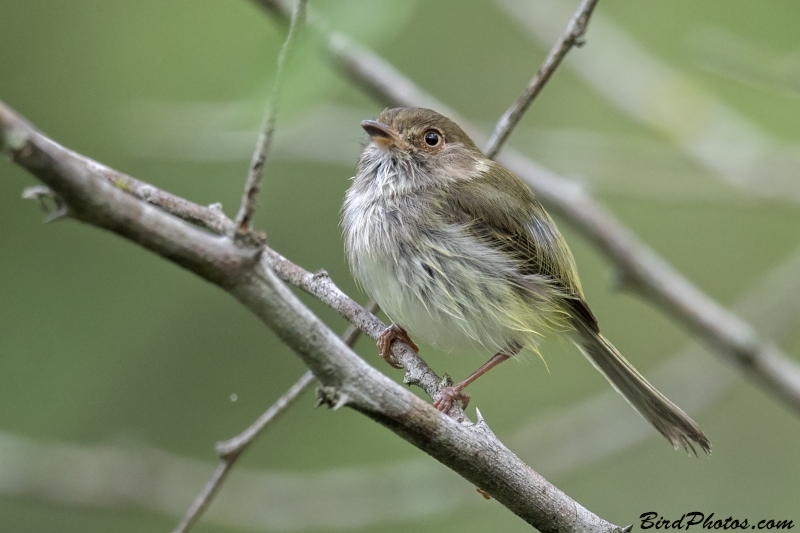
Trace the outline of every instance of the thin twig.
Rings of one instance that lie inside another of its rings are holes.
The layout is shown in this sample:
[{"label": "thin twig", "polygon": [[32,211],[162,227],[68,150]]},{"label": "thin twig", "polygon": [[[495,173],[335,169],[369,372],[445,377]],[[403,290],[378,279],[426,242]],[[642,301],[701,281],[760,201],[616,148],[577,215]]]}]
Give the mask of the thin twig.
[{"label": "thin twig", "polygon": [[[295,401],[316,379],[311,371],[307,371],[304,375],[259,418],[245,433],[250,433],[249,438],[243,438],[239,441],[240,447],[227,454],[220,451],[220,446],[225,443],[217,443],[218,454],[223,457],[209,480],[195,499],[175,529],[172,533],[185,533],[189,531],[207,509],[213,501],[242,452],[253,440],[262,431],[275,419],[292,405]],[[241,435],[231,440],[240,439]]]},{"label": "thin twig", "polygon": [[347,406],[380,423],[457,473],[543,533],[607,533],[621,529],[591,512],[535,472],[500,442],[482,419],[475,424],[444,415],[369,365],[348,347],[260,260],[263,249],[246,247],[227,237],[214,236],[139,200],[111,185],[97,169],[100,164],[63,147],[41,133],[0,101],[0,151],[38,178],[68,205],[70,216],[99,228],[114,232],[183,267],[226,290],[255,315],[298,355],[319,380],[323,401],[333,407]]},{"label": "thin twig", "polygon": [[295,42],[305,23],[307,0],[297,0],[292,13],[288,34],[279,53],[273,90],[267,105],[249,170],[241,205],[235,220],[235,225],[237,233],[245,234],[249,232],[253,217],[258,205],[258,198],[264,174],[264,167],[266,163],[274,136],[279,100],[283,82],[284,71],[287,58]]},{"label": "thin twig", "polygon": [[590,18],[598,0],[583,0],[568,25],[560,40],[554,45],[540,68],[531,80],[525,90],[499,120],[485,150],[486,157],[494,159],[528,108],[573,46],[582,46],[584,42],[584,37]]},{"label": "thin twig", "polygon": [[[694,334],[705,340],[714,351],[764,390],[796,413],[800,415],[800,366],[769,341],[761,338],[752,326],[711,298],[678,272],[584,189],[512,150],[507,148],[497,160],[522,178],[551,212],[556,213],[594,245],[617,269],[624,288],[632,290],[670,316]],[[409,107],[425,106],[440,110],[452,118],[479,144],[486,140],[479,130],[420,88],[390,64],[371,51],[363,48],[344,35],[327,29],[323,23],[309,13],[309,28],[319,32],[327,41],[327,52],[344,75],[383,105]],[[281,23],[288,12],[284,3],[279,0],[254,0]]]},{"label": "thin twig", "polygon": [[157,188],[148,183],[136,179],[128,175],[106,166],[98,164],[93,170],[104,177],[107,181],[116,187],[150,204],[158,207],[171,214],[218,235],[230,235],[234,229],[234,224],[223,212],[220,204],[213,204],[207,207],[195,203],[178,196]]},{"label": "thin twig", "polygon": [[[281,414],[292,405],[297,398],[317,379],[309,372],[301,377],[296,383],[247,429],[235,437],[225,441],[217,442],[216,451],[222,459],[234,462],[253,441]],[[362,331],[351,324],[342,335],[342,339],[345,344],[352,348],[360,337]],[[373,314],[378,313],[378,304],[371,300],[365,307],[366,311]]]},{"label": "thin twig", "polygon": [[[313,384],[317,381],[312,371],[307,371],[300,379],[249,427],[244,431],[231,439],[217,443],[216,450],[221,460],[211,477],[172,533],[187,533],[211,504],[226,478],[228,474],[242,454],[269,425],[292,406],[299,397]],[[351,324],[342,336],[342,340],[350,347],[354,346],[360,335],[361,331]],[[377,304],[371,302],[365,307],[372,313],[377,312]]]},{"label": "thin twig", "polygon": [[[222,461],[232,466],[241,455],[266,428],[290,407],[309,386],[317,381],[312,372],[308,371],[294,384],[266,411],[250,426],[240,434],[228,440],[218,442],[215,448]],[[349,333],[361,333],[351,325],[343,337],[343,341]],[[355,343],[344,341],[351,348]]]}]

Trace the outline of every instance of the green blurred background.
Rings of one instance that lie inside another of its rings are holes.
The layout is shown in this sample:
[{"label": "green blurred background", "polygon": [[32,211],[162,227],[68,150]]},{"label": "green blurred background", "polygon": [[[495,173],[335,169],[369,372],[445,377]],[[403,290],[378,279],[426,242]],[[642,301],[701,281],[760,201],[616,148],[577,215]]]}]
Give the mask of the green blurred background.
[{"label": "green blurred background", "polygon": [[[303,364],[251,315],[221,291],[116,236],[70,221],[43,225],[36,205],[19,197],[34,179],[3,158],[0,168],[0,531],[170,531],[214,468],[213,443],[242,431],[304,372]],[[572,53],[525,117],[510,145],[593,191],[620,219],[702,289],[754,322],[795,360],[800,359],[798,261],[790,262],[800,242],[800,73],[799,4],[790,0],[708,0],[704,2],[601,0],[585,47]],[[0,0],[0,98],[60,143],[143,180],[203,204],[221,202],[229,215],[235,214],[284,30],[247,0],[99,1]],[[502,366],[473,386],[473,400],[496,433],[529,463],[586,507],[613,522],[626,525],[648,510],[673,519],[691,510],[744,519],[800,519],[800,419],[705,352],[692,351],[677,374],[657,370],[693,342],[685,331],[643,301],[614,289],[615,273],[588,243],[559,220],[579,264],[587,296],[607,335],[636,366],[691,414],[715,444],[712,458],[696,460],[673,450],[609,389],[603,378],[568,343],[549,343],[544,351],[550,373],[536,357]],[[352,411],[316,409],[310,392],[248,452],[197,532],[280,531],[526,531],[529,526],[390,432]],[[312,1],[310,5],[339,29],[380,53],[424,88],[488,130],[528,81],[575,7],[574,1]],[[327,66],[312,43],[300,48],[289,67],[275,152],[268,165],[257,226],[268,233],[270,246],[310,270],[325,268],[341,288],[363,301],[344,262],[337,214],[364,137],[358,123],[382,109]],[[487,355],[455,358],[424,348],[422,353],[437,371],[463,378]],[[373,343],[362,340],[357,351],[397,381],[403,376],[379,361]],[[594,408],[615,414],[603,439],[593,439]],[[308,298],[304,299],[337,331],[345,329],[344,321]],[[770,289],[763,283],[783,263]]]}]

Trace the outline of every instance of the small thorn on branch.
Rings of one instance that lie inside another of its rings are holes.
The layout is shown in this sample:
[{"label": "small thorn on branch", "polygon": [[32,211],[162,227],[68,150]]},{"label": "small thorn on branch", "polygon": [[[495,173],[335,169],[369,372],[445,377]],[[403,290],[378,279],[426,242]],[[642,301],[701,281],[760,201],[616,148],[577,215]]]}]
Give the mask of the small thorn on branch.
[{"label": "small thorn on branch", "polygon": [[335,403],[332,408],[334,411],[338,410],[342,407],[346,406],[350,401],[350,396],[344,392],[340,392],[337,398]]},{"label": "small thorn on branch", "polygon": [[476,421],[473,426],[474,428],[487,433],[493,436],[496,436],[493,431],[489,426],[479,409],[476,406]]}]

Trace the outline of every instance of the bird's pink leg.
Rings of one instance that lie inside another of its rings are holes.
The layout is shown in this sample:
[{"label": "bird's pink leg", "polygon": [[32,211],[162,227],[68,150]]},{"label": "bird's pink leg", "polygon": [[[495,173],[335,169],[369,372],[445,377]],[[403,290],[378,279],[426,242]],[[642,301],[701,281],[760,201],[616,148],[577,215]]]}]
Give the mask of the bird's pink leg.
[{"label": "bird's pink leg", "polygon": [[511,356],[503,352],[499,352],[493,356],[467,378],[451,387],[444,387],[441,391],[441,395],[432,405],[442,412],[447,413],[452,406],[454,401],[460,401],[462,404],[462,408],[466,408],[469,402],[471,396],[462,390],[491,369],[510,358],[512,355],[518,353],[521,348],[516,345],[505,351],[512,352]]}]

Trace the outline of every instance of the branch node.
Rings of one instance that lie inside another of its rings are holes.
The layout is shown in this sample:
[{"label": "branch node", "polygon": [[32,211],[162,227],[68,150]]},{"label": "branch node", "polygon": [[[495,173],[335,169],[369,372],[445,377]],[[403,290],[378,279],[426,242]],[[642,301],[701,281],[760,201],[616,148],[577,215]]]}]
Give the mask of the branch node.
[{"label": "branch node", "polygon": [[419,385],[419,377],[416,372],[413,372],[413,368],[411,369],[406,369],[403,379],[403,383],[410,387],[412,385]]},{"label": "branch node", "polygon": [[321,279],[330,279],[329,273],[324,269],[320,269],[314,272],[312,277],[313,281],[317,281]]},{"label": "branch node", "polygon": [[56,196],[55,192],[48,187],[41,185],[34,185],[36,186],[31,186],[24,189],[21,196],[24,199],[33,199],[41,201],[45,198],[55,198]]},{"label": "branch node", "polygon": [[444,373],[441,378],[439,382],[439,389],[443,388],[453,386],[454,383],[451,377],[446,373]]},{"label": "branch node", "polygon": [[217,442],[215,446],[215,450],[220,459],[227,462],[232,462],[236,460],[241,453],[241,449],[236,438],[228,440]]},{"label": "branch node", "polygon": [[[45,216],[43,220],[45,224],[65,218],[69,216],[69,210],[67,205],[51,188],[44,186],[38,185],[25,188],[22,194],[22,199],[30,199],[38,201],[41,209]],[[49,202],[53,202],[51,206]]]},{"label": "branch node", "polygon": [[207,206],[209,209],[217,211],[222,212],[223,208],[223,206],[221,202],[217,202],[210,204]]},{"label": "branch node", "polygon": [[[152,203],[153,199],[158,193],[158,189],[150,185],[145,185],[140,188],[139,194],[142,199],[149,203]],[[123,190],[126,190],[123,186]]]},{"label": "branch node", "polygon": [[[346,403],[349,399],[346,394],[341,394],[336,387],[330,386],[319,386],[316,391],[317,401],[315,408],[317,408],[324,405],[335,410],[341,407],[340,402],[344,401]],[[345,400],[341,400],[343,396]]]},{"label": "branch node", "polygon": [[233,240],[236,245],[241,247],[258,249],[263,250],[264,246],[266,245],[267,237],[266,233],[261,231],[250,231],[247,230],[243,231],[236,231],[233,236]]}]

